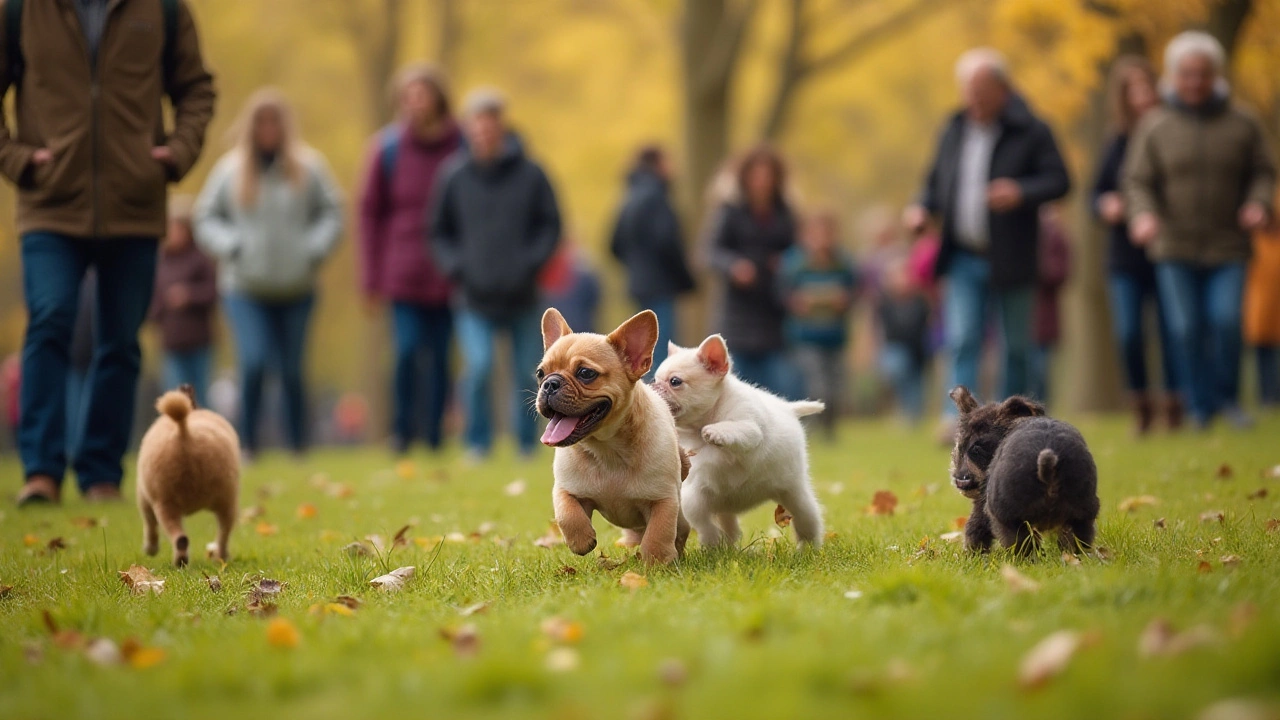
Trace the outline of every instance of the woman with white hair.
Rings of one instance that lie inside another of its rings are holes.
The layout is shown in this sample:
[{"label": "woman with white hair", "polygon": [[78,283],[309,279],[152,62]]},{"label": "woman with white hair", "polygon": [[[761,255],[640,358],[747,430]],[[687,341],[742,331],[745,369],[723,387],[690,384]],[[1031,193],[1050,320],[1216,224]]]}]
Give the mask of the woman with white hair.
[{"label": "woman with white hair", "polygon": [[1276,169],[1261,126],[1255,118],[1231,104],[1223,48],[1214,38],[1202,32],[1186,32],[1175,37],[1167,46],[1162,87],[1166,104],[1145,114],[1126,154],[1123,183],[1132,243],[1146,249],[1155,266],[1161,304],[1167,316],[1179,381],[1189,402],[1193,422],[1203,429],[1219,414],[1239,428],[1251,426],[1251,420],[1238,406],[1242,299],[1251,233],[1267,225],[1273,216]]}]

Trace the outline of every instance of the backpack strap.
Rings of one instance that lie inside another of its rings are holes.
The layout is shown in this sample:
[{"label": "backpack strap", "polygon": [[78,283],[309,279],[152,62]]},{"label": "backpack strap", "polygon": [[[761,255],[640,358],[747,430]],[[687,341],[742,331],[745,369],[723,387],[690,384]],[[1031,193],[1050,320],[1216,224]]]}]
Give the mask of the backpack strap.
[{"label": "backpack strap", "polygon": [[6,62],[11,85],[16,86],[20,85],[24,68],[24,61],[21,45],[21,29],[24,0],[5,0],[5,20]]},{"label": "backpack strap", "polygon": [[393,123],[383,128],[380,132],[379,161],[380,170],[384,184],[389,184],[392,180],[396,161],[402,136],[402,128],[397,124]]}]

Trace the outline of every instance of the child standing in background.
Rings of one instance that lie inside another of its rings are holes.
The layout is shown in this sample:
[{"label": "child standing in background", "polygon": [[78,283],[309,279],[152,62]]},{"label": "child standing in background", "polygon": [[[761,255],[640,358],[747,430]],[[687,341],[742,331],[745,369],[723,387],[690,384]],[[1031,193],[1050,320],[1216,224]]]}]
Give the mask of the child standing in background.
[{"label": "child standing in background", "polygon": [[878,319],[884,336],[881,347],[880,362],[881,372],[893,388],[900,411],[905,419],[913,425],[922,418],[924,410],[924,376],[929,354],[930,316],[930,301],[924,288],[914,280],[908,261],[902,260],[890,266],[886,274],[884,289],[877,310]]},{"label": "child standing in background", "polygon": [[1280,227],[1274,226],[1254,234],[1253,254],[1249,265],[1244,303],[1244,339],[1255,352],[1260,406],[1272,410],[1280,408]]},{"label": "child standing in background", "polygon": [[207,407],[212,361],[213,314],[217,300],[216,266],[212,259],[201,251],[194,243],[191,218],[192,200],[185,196],[175,196],[170,203],[168,232],[164,240],[158,260],[151,315],[159,330],[164,355],[163,366],[163,384],[166,389],[173,389],[187,383],[193,387],[197,404]]},{"label": "child standing in background", "polygon": [[808,397],[823,401],[827,407],[820,417],[829,439],[833,439],[841,408],[845,383],[845,356],[849,341],[848,324],[857,282],[856,268],[852,260],[839,246],[839,224],[834,212],[818,212],[805,219],[799,244],[784,255],[779,280],[782,299],[789,311],[786,323],[787,337]]}]

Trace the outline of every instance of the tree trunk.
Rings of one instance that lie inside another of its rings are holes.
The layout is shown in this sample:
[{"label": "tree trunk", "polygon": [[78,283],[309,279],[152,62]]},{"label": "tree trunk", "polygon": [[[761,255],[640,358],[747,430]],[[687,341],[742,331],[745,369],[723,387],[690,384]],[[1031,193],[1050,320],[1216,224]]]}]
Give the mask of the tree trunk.
[{"label": "tree trunk", "polygon": [[1253,0],[1222,0],[1213,4],[1205,24],[1205,30],[1215,37],[1224,47],[1229,58],[1233,55],[1239,40],[1240,33],[1253,8]]},{"label": "tree trunk", "polygon": [[687,220],[701,218],[703,195],[728,149],[730,87],[736,58],[713,58],[717,39],[723,37],[731,20],[726,0],[685,0],[680,30],[680,39],[682,55],[683,127],[684,154],[681,205]]}]

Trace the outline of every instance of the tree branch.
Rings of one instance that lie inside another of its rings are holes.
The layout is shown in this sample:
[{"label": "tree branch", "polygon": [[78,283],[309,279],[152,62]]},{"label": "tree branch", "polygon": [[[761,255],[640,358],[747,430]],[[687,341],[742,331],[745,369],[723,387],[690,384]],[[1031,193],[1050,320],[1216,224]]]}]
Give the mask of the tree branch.
[{"label": "tree branch", "polygon": [[710,41],[699,72],[696,79],[696,87],[703,93],[723,84],[731,74],[738,58],[744,36],[759,4],[759,0],[745,0],[744,4],[736,13],[726,10],[724,17]]},{"label": "tree branch", "polygon": [[894,13],[859,31],[836,48],[822,56],[811,58],[802,62],[801,75],[813,75],[828,71],[848,62],[873,48],[893,34],[907,27],[941,4],[941,0],[915,0],[913,2]]}]

